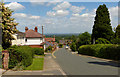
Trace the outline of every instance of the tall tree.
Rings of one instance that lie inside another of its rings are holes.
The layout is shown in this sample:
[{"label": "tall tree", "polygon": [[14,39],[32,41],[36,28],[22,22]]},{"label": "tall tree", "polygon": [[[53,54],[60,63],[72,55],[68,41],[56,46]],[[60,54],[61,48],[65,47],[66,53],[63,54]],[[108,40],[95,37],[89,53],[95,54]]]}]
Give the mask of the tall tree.
[{"label": "tall tree", "polygon": [[10,47],[11,43],[11,40],[15,38],[11,37],[13,36],[11,35],[17,31],[16,29],[16,25],[17,25],[19,24],[14,22],[14,18],[11,18],[13,10],[12,12],[7,6],[7,9],[4,5],[4,3],[0,3],[0,12],[2,17],[0,18],[2,19],[0,25],[2,28],[2,47],[5,49],[9,47]]},{"label": "tall tree", "polygon": [[76,46],[77,50],[81,45],[86,45],[92,43],[90,42],[91,36],[88,32],[85,32],[79,35],[77,40],[76,41]]},{"label": "tall tree", "polygon": [[110,21],[110,18],[108,9],[104,3],[103,5],[101,5],[97,8],[96,15],[93,27],[92,34],[92,43],[99,38],[104,38],[110,41],[112,37],[113,33]]},{"label": "tall tree", "polygon": [[119,24],[116,28],[115,33],[115,37],[120,38],[120,26]]}]

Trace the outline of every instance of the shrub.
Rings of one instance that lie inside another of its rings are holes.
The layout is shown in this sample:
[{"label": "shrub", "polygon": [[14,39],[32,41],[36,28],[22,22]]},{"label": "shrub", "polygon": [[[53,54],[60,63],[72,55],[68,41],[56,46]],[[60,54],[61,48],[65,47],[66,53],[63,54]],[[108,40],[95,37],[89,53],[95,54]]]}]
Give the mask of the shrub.
[{"label": "shrub", "polygon": [[61,48],[63,47],[63,44],[60,44],[58,45],[60,49]]},{"label": "shrub", "polygon": [[9,58],[10,56],[9,63],[9,68],[13,68],[19,64],[22,64],[20,65],[26,67],[32,64],[34,53],[33,52],[33,48],[32,48],[28,46],[13,46],[8,49],[9,53]]},{"label": "shrub", "polygon": [[71,50],[75,52],[76,50],[76,44],[73,42],[70,46]]},{"label": "shrub", "polygon": [[42,48],[33,48],[34,54],[39,55],[44,55],[44,49]]},{"label": "shrub", "polygon": [[110,42],[106,39],[102,38],[98,38],[96,41],[96,44],[110,44]]},{"label": "shrub", "polygon": [[94,45],[83,45],[79,47],[78,52],[80,54],[88,55],[93,56],[99,57],[103,58],[116,60],[120,60],[120,45],[108,44],[96,44]]},{"label": "shrub", "polygon": [[52,48],[52,46],[48,46],[45,50],[45,52],[52,51],[53,46]]},{"label": "shrub", "polygon": [[114,38],[112,41],[113,44],[120,44],[120,38]]}]

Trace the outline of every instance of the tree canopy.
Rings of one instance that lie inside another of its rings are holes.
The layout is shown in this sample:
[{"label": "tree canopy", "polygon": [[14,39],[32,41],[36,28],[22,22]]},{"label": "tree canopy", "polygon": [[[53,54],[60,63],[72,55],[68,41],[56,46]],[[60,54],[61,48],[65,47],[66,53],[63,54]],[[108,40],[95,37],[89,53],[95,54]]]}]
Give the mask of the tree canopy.
[{"label": "tree canopy", "polygon": [[11,35],[17,31],[16,26],[19,24],[15,22],[14,23],[14,18],[11,18],[13,10],[12,12],[7,6],[7,9],[4,5],[4,3],[0,3],[0,9],[1,17],[1,21],[0,25],[2,28],[2,45],[3,49],[5,49],[9,47],[10,47],[11,43],[11,40],[15,38],[11,37],[13,36]]},{"label": "tree canopy", "polygon": [[120,26],[119,24],[116,28],[115,33],[115,37],[120,38]]}]

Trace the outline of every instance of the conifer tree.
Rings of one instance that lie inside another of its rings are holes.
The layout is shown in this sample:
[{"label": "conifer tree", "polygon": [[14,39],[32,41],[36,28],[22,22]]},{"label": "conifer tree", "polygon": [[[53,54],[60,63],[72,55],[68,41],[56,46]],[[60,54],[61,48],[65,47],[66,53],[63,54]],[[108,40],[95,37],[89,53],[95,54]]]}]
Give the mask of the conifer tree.
[{"label": "conifer tree", "polygon": [[119,24],[116,28],[115,32],[115,36],[116,38],[120,38],[120,26]]},{"label": "conifer tree", "polygon": [[96,15],[93,27],[92,34],[92,43],[95,43],[93,42],[99,38],[103,38],[108,40],[109,41],[110,41],[113,35],[113,33],[110,21],[111,21],[110,18],[109,12],[108,9],[104,3],[103,5],[101,5],[97,8]]}]

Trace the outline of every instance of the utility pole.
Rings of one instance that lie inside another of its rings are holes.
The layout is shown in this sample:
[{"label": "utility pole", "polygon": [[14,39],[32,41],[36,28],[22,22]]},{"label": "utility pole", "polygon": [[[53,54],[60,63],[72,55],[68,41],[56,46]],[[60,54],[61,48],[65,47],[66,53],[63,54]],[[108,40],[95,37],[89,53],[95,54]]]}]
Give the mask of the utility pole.
[{"label": "utility pole", "polygon": [[42,43],[43,41],[43,37],[44,39],[43,34],[43,24],[42,27]]}]

